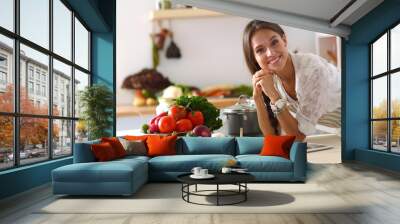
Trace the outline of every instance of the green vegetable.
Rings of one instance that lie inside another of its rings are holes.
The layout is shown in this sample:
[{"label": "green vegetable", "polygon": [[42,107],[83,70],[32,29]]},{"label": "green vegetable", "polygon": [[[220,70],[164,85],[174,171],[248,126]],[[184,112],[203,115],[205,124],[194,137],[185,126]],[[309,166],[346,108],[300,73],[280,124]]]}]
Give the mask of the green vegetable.
[{"label": "green vegetable", "polygon": [[189,87],[185,85],[181,84],[175,84],[175,86],[181,88],[183,95],[191,95],[191,91]]},{"label": "green vegetable", "polygon": [[156,99],[156,97],[154,93],[148,90],[144,89],[143,88],[142,93],[143,97],[148,98],[152,98]]},{"label": "green vegetable", "polygon": [[147,124],[143,124],[142,127],[142,132],[146,134],[147,132],[148,134],[149,126],[148,124]]},{"label": "green vegetable", "polygon": [[222,127],[222,120],[219,118],[220,114],[220,110],[214,106],[214,105],[209,102],[208,102],[206,98],[201,96],[182,96],[175,99],[175,104],[183,106],[193,111],[197,110],[202,112],[205,121],[205,125],[212,130],[216,130]]},{"label": "green vegetable", "polygon": [[233,89],[232,88],[231,95],[234,97],[239,97],[241,95],[246,95],[250,97],[252,96],[253,92],[253,90],[251,86],[245,85],[240,85],[238,86]]},{"label": "green vegetable", "polygon": [[158,67],[160,59],[159,56],[159,49],[158,49],[156,44],[153,39],[152,42],[152,55],[153,69],[156,69]]}]

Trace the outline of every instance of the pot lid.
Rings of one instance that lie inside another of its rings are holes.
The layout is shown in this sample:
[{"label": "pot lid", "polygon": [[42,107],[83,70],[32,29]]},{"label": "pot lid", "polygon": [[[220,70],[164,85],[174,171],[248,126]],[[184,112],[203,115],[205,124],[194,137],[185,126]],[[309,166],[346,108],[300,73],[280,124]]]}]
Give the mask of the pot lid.
[{"label": "pot lid", "polygon": [[240,96],[238,101],[236,104],[226,108],[222,109],[222,112],[225,113],[234,113],[241,114],[247,112],[256,112],[256,108],[254,104],[254,101],[247,98],[247,96],[242,96],[244,95]]}]

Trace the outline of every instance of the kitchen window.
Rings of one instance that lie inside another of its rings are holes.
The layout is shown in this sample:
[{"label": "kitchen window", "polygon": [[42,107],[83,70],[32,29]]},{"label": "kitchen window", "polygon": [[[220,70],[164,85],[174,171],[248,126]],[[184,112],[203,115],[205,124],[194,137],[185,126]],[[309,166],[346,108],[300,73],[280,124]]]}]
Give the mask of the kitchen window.
[{"label": "kitchen window", "polygon": [[393,153],[400,153],[400,89],[397,87],[400,86],[400,24],[397,24],[389,29],[370,44],[370,59],[371,63],[370,72],[371,70],[370,79],[371,112],[370,118],[371,130],[371,149]]},{"label": "kitchen window", "polygon": [[[1,12],[11,16],[6,19],[0,16],[0,26],[6,29],[0,29],[0,71],[4,70],[5,76],[0,72],[0,81],[8,78],[11,87],[4,93],[0,91],[0,97],[4,96],[8,97],[7,106],[0,100],[0,124],[7,124],[7,130],[0,133],[0,139],[7,139],[0,142],[0,149],[9,156],[4,160],[0,160],[0,170],[11,169],[26,165],[72,155],[75,140],[74,136],[80,136],[80,140],[87,140],[87,131],[75,127],[76,122],[79,118],[79,113],[75,112],[75,107],[70,106],[79,103],[79,92],[82,85],[89,86],[91,77],[90,64],[90,39],[91,33],[87,26],[72,9],[66,0],[18,0],[16,5],[13,0],[1,0]],[[59,89],[58,83],[62,79],[65,85],[72,87]],[[70,107],[65,108],[57,105],[61,100]],[[41,130],[35,137],[30,134],[36,130]],[[82,73],[87,80],[82,80]],[[14,62],[13,57],[20,60]],[[17,82],[13,81],[16,75]],[[61,93],[63,98],[59,99]],[[14,20],[19,22],[14,24]],[[74,76],[79,73],[77,78]],[[75,87],[79,87],[78,91]]]}]

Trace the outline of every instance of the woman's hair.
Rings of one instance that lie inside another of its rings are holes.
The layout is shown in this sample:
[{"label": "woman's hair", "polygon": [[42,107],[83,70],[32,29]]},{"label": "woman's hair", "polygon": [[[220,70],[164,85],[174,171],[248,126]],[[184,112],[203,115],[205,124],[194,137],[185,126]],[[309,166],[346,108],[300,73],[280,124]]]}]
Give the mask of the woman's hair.
[{"label": "woman's hair", "polygon": [[[251,44],[251,39],[256,32],[257,31],[265,29],[271,30],[279,34],[283,38],[285,35],[284,30],[278,24],[257,20],[253,20],[249,22],[245,28],[243,38],[243,49],[246,63],[252,75],[261,69],[255,58],[253,50]],[[275,130],[275,133],[278,134],[278,121],[274,115],[270,106],[270,99],[263,93],[262,93],[266,107],[271,123]]]}]

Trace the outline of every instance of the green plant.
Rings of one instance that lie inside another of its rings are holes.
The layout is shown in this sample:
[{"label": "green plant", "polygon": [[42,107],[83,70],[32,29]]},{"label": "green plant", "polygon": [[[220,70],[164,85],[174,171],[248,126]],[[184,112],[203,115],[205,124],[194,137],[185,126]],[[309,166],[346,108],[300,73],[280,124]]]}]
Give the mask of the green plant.
[{"label": "green plant", "polygon": [[81,117],[85,122],[87,126],[90,140],[99,138],[104,137],[110,136],[110,134],[107,130],[112,126],[112,122],[111,118],[113,113],[112,109],[113,107],[113,95],[111,91],[104,85],[100,84],[96,84],[89,87],[87,87],[79,94],[80,98],[80,103],[79,105],[82,109],[82,113]]},{"label": "green plant", "polygon": [[217,108],[212,104],[204,97],[200,96],[182,96],[175,99],[175,104],[183,106],[189,109],[190,110],[194,111],[198,110],[201,111],[204,117],[204,122],[206,126],[212,130],[216,130],[222,127],[222,120],[219,118],[220,114],[220,110]]}]

